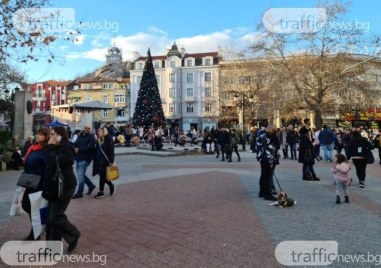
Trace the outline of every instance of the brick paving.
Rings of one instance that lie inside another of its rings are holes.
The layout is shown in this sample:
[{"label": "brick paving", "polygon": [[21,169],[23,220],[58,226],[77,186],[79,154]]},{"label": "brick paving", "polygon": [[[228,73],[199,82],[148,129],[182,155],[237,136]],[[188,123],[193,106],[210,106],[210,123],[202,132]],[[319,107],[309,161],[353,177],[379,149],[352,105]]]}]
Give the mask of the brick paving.
[{"label": "brick paving", "polygon": [[[268,206],[269,202],[257,198],[258,190],[259,166],[251,153],[241,152],[243,162],[224,163],[210,155],[178,156],[164,158],[144,155],[121,155],[128,152],[119,148],[119,154],[117,158],[122,176],[117,182],[116,195],[99,200],[89,196],[72,201],[67,212],[69,218],[83,233],[75,253],[82,256],[95,254],[107,256],[107,267],[281,267],[275,258],[274,251],[278,243],[287,240],[334,240],[339,241],[339,254],[359,254],[367,252],[380,255],[381,243],[381,196],[381,166],[375,164],[368,167],[367,189],[360,189],[357,184],[350,188],[351,204],[335,205],[334,188],[329,170],[330,164],[318,162],[315,167],[321,182],[306,182],[301,180],[301,165],[295,161],[285,160],[277,168],[276,173],[285,191],[297,200],[298,204],[295,208],[284,209]],[[26,216],[12,217],[8,216],[16,179],[19,173],[14,171],[0,173],[2,182],[0,190],[0,243],[21,239],[27,235],[30,223]],[[100,263],[60,263],[54,267],[99,267]],[[357,264],[351,267],[371,267],[376,264]],[[330,267],[350,267],[347,265],[335,263]],[[0,262],[0,267],[5,267],[4,263]]]}]

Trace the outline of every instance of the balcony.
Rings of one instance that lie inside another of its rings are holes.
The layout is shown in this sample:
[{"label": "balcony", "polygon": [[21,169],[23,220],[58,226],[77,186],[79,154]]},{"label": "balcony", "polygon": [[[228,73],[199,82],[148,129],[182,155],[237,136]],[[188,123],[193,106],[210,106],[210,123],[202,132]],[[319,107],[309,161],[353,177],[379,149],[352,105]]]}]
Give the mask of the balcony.
[{"label": "balcony", "polygon": [[194,96],[189,97],[191,96],[186,96],[185,98],[185,102],[194,102],[195,100]]}]

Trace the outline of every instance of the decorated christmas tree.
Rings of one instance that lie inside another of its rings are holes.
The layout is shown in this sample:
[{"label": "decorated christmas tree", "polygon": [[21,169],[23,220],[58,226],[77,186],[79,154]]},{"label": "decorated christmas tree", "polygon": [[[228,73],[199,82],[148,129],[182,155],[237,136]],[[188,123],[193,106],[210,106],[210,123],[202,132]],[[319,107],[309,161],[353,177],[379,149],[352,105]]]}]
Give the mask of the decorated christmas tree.
[{"label": "decorated christmas tree", "polygon": [[151,54],[149,48],[148,50],[144,68],[137,99],[135,110],[132,121],[132,123],[135,127],[139,127],[148,128],[152,126],[156,127],[165,125],[165,119],[158,87],[154,69],[153,66]]}]

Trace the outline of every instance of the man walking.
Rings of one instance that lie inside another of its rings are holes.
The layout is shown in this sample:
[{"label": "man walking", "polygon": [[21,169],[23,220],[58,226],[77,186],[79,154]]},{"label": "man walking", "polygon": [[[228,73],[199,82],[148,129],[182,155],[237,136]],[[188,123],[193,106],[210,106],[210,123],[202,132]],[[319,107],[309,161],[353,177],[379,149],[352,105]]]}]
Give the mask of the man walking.
[{"label": "man walking", "polygon": [[326,162],[332,162],[332,157],[333,145],[335,138],[334,134],[328,129],[327,125],[323,125],[323,130],[319,133],[318,138],[321,145],[323,149],[323,153],[324,159]]},{"label": "man walking", "polygon": [[85,126],[74,144],[75,155],[77,176],[78,178],[78,187],[77,192],[72,198],[74,199],[83,197],[84,185],[85,183],[89,189],[87,193],[89,196],[95,188],[95,186],[92,182],[86,175],[86,171],[92,159],[94,153],[95,143],[95,136],[91,132],[91,128],[89,125],[85,125]]}]

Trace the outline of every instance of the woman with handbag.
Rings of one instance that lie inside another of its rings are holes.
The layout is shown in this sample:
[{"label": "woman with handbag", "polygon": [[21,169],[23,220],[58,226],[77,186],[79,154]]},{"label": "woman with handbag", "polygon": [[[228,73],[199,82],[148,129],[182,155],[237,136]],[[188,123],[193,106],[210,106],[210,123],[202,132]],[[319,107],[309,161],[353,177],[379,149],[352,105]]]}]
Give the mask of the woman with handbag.
[{"label": "woman with handbag", "polygon": [[[63,126],[56,126],[51,131],[46,154],[47,164],[46,179],[42,196],[49,201],[46,224],[46,240],[61,241],[62,237],[69,245],[67,250],[69,254],[71,252],[76,248],[80,235],[79,230],[72,224],[70,222],[65,214],[65,212],[71,200],[76,188],[77,182],[73,169],[74,159],[74,149],[70,143],[67,131]],[[58,176],[59,174],[62,180],[62,186],[58,182]],[[60,174],[56,173],[59,167]]]},{"label": "woman with handbag", "polygon": [[300,135],[299,155],[298,162],[303,164],[303,169],[302,167],[303,175],[303,180],[317,181],[321,181],[320,180],[316,175],[313,166],[315,163],[314,158],[315,160],[314,147],[311,141],[308,136],[309,135],[309,131],[305,128],[301,128],[299,133]]},{"label": "woman with handbag", "polygon": [[110,190],[110,196],[112,196],[115,190],[114,184],[106,178],[106,170],[108,166],[113,166],[114,160],[114,146],[112,138],[108,135],[108,131],[105,127],[98,130],[98,141],[96,147],[96,151],[95,158],[93,164],[93,176],[99,174],[100,179],[99,180],[99,191],[95,197],[97,199],[104,198],[104,187],[106,183],[109,186]]},{"label": "woman with handbag", "polygon": [[[46,152],[46,147],[48,142],[49,136],[49,129],[45,128],[41,128],[37,133],[37,140],[35,144],[30,145],[23,159],[24,167],[24,173],[29,174],[37,175],[35,179],[39,181],[37,188],[33,188],[25,187],[24,194],[22,200],[22,206],[23,210],[27,212],[31,219],[31,203],[29,198],[29,194],[37,192],[42,190],[42,186],[45,178],[46,160],[45,156]],[[33,227],[28,236],[23,240],[35,240],[33,232]],[[40,238],[38,236],[37,240]]]}]

